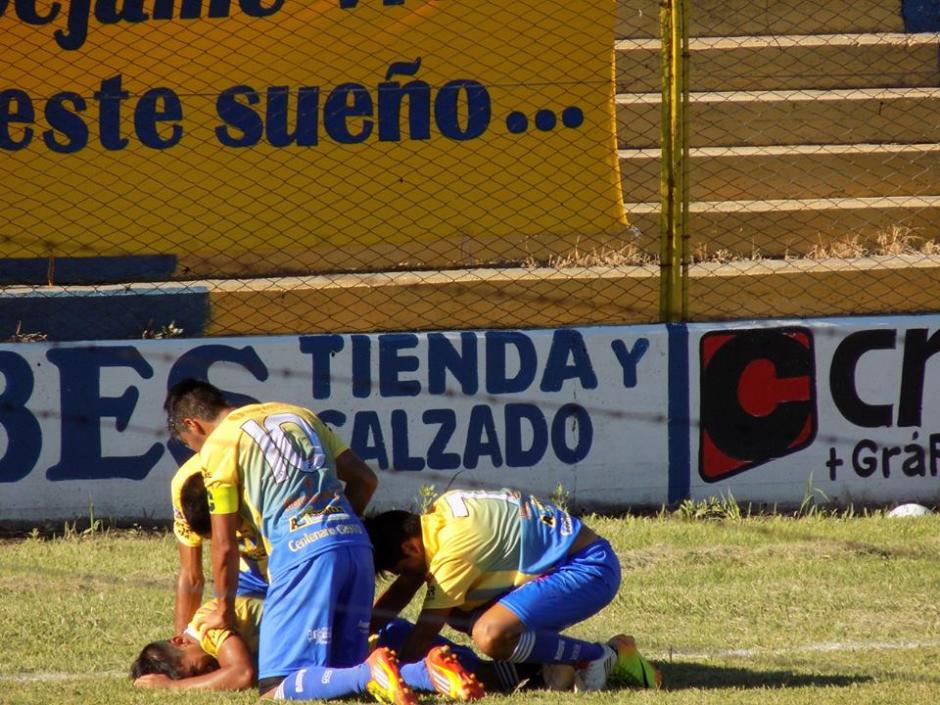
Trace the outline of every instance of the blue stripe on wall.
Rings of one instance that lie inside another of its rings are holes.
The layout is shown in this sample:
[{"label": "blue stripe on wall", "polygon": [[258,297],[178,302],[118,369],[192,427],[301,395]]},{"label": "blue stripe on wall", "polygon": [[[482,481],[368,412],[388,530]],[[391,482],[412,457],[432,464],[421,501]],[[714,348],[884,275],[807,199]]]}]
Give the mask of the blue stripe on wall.
[{"label": "blue stripe on wall", "polygon": [[923,32],[940,32],[940,0],[902,0],[902,14],[906,32],[912,33]]},{"label": "blue stripe on wall", "polygon": [[667,324],[668,344],[668,504],[675,504],[690,497],[690,478],[691,474],[690,449],[690,410],[688,328],[682,324]]},{"label": "blue stripe on wall", "polygon": [[194,288],[170,288],[157,291],[137,291],[94,294],[75,294],[56,292],[44,295],[40,292],[31,292],[25,295],[0,297],[0,340],[8,340],[19,327],[22,333],[44,333],[50,341],[141,339],[145,330],[157,331],[171,323],[182,330],[185,337],[197,337],[204,334],[209,317],[209,295],[207,290]]},{"label": "blue stripe on wall", "polygon": [[46,284],[50,283],[59,284],[119,283],[131,281],[164,280],[175,272],[177,260],[175,255],[143,255],[137,256],[89,257],[68,257],[44,258],[0,259],[0,284]]}]

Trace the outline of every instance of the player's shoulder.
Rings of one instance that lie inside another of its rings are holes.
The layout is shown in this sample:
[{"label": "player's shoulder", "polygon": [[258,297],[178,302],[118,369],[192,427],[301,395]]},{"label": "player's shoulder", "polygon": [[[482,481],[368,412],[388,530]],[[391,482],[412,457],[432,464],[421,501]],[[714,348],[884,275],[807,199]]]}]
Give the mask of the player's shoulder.
[{"label": "player's shoulder", "polygon": [[239,426],[247,420],[259,420],[278,415],[291,415],[300,417],[308,421],[318,420],[316,413],[308,408],[286,402],[269,401],[249,404],[237,408],[230,412],[220,425],[233,426]]}]

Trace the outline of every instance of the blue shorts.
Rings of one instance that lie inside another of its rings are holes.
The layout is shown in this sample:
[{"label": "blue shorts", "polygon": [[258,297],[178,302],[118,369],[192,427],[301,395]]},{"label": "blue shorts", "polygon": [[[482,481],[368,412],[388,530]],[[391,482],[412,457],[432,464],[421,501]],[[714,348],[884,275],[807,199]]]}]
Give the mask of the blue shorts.
[{"label": "blue shorts", "polygon": [[266,595],[268,586],[267,577],[260,571],[255,563],[250,563],[246,568],[242,568],[239,572],[236,594],[240,596],[259,597],[263,598]]},{"label": "blue shorts", "polygon": [[496,601],[517,615],[529,630],[559,632],[594,615],[609,603],[617,593],[621,579],[621,570],[618,558],[607,540],[601,538],[577,553],[567,557],[566,561],[550,572],[509,592]]},{"label": "blue shorts", "polygon": [[291,567],[271,581],[266,597],[259,637],[259,679],[282,676],[308,665],[343,668],[361,664],[367,655],[368,630],[374,594],[374,567],[371,547],[362,546],[340,546],[316,555],[308,561]]}]

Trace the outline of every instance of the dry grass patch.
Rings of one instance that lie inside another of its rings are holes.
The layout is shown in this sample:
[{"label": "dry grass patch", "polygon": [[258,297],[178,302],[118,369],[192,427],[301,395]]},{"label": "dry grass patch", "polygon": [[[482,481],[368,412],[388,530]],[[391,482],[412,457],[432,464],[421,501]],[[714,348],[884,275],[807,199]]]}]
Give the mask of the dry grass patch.
[{"label": "dry grass patch", "polygon": [[[869,237],[856,233],[833,239],[819,236],[818,241],[804,253],[786,252],[780,259],[789,261],[803,259],[815,261],[837,259],[849,260],[879,256],[940,255],[940,240],[915,234],[914,228],[903,225],[892,225]],[[642,250],[632,241],[619,246],[605,246],[582,249],[579,241],[570,252],[538,259],[530,255],[519,264],[525,269],[542,267],[556,268],[641,266],[659,264],[659,253]],[[766,256],[753,242],[749,252],[723,247],[714,248],[709,242],[696,242],[689,256],[689,264],[711,263],[754,262],[778,258]]]},{"label": "dry grass patch", "polygon": [[872,238],[865,240],[859,234],[848,235],[839,239],[826,241],[822,239],[810,249],[806,256],[813,260],[836,259],[855,259],[870,256],[899,256],[920,254],[930,256],[940,253],[940,244],[936,240],[915,235],[911,227],[900,225],[894,225],[879,232]]},{"label": "dry grass patch", "polygon": [[617,246],[606,245],[585,250],[580,249],[580,238],[571,252],[561,255],[551,255],[545,260],[539,260],[530,255],[520,263],[523,268],[530,269],[545,267],[560,269],[571,268],[634,266],[651,264],[658,261],[658,257],[650,253],[642,251],[635,243],[630,242]]}]

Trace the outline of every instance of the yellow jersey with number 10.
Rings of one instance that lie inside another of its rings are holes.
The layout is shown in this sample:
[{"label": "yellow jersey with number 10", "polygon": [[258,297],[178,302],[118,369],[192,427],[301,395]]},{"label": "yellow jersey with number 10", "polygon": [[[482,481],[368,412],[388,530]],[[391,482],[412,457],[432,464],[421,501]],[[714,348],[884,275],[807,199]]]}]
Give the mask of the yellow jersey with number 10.
[{"label": "yellow jersey with number 10", "polygon": [[343,485],[336,473],[336,458],[348,448],[311,410],[281,403],[248,404],[230,412],[209,435],[199,454],[205,474],[211,514],[236,514],[262,537],[269,559],[269,569],[272,579],[290,567],[337,546],[370,545],[365,529],[343,493]]}]

